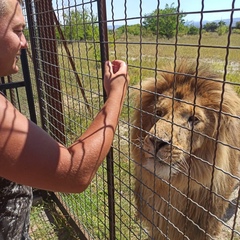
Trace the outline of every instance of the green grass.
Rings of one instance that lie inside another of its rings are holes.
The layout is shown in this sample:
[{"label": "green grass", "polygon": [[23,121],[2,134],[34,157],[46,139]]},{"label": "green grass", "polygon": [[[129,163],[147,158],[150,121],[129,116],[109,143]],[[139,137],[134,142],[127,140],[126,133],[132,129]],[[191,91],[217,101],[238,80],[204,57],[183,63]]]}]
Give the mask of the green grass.
[{"label": "green grass", "polygon": [[[146,78],[154,77],[163,66],[172,62],[176,52],[177,58],[184,57],[194,61],[198,56],[201,63],[207,63],[215,72],[224,73],[226,57],[228,53],[228,62],[226,80],[235,83],[240,83],[240,66],[239,62],[240,50],[236,49],[225,50],[228,43],[228,35],[206,34],[202,35],[201,47],[198,47],[199,43],[198,36],[182,36],[177,39],[158,39],[158,46],[156,43],[156,39],[150,38],[141,39],[137,37],[130,36],[115,40],[115,44],[109,44],[110,61],[116,58],[127,61],[129,66],[129,74],[131,79],[130,86],[137,84]],[[83,42],[68,45],[75,62],[78,74],[91,107],[92,115],[87,110],[74,73],[71,68],[63,46],[60,44],[58,49],[64,111],[64,117],[67,140],[68,145],[87,128],[91,122],[93,117],[98,111],[103,102],[103,96],[101,76],[100,61],[95,61],[95,57],[99,55],[99,49],[92,44]],[[116,234],[116,239],[145,239],[146,235],[141,224],[136,220],[135,216],[136,210],[134,206],[133,187],[134,189],[133,168],[133,164],[130,158],[129,133],[129,126],[124,123],[130,121],[133,102],[127,97],[113,144],[115,204]],[[109,239],[108,206],[108,195],[106,161],[100,168],[90,187],[82,194],[61,195],[63,200],[69,207],[69,211],[75,215],[76,221],[80,221],[85,228],[98,239]],[[240,46],[240,39],[239,34],[232,34],[230,40],[230,47]],[[239,86],[235,86],[237,92],[240,93]],[[62,222],[58,226],[62,229]],[[173,45],[177,41],[178,46]]]},{"label": "green grass", "polygon": [[35,240],[44,240],[48,239],[55,240],[79,240],[78,236],[76,234],[63,215],[54,203],[55,202],[42,202],[37,205],[32,207],[30,221],[30,228],[29,232],[32,239]]}]

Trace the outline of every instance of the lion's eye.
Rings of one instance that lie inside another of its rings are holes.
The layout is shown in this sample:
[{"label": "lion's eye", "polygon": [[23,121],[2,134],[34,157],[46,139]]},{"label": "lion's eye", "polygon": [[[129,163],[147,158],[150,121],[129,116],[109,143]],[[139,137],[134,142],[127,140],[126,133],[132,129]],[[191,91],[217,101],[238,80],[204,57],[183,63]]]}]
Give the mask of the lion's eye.
[{"label": "lion's eye", "polygon": [[188,122],[190,126],[193,126],[199,123],[199,119],[195,116],[191,116],[188,118]]},{"label": "lion's eye", "polygon": [[164,115],[163,111],[159,109],[155,111],[157,112],[154,114],[158,117],[163,117]]}]

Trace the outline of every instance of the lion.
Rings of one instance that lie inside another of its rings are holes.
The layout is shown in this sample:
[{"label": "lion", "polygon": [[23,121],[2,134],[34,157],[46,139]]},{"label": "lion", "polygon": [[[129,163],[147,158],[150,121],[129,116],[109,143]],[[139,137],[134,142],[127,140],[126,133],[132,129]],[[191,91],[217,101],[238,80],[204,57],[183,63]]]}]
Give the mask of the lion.
[{"label": "lion", "polygon": [[183,59],[174,69],[165,69],[157,79],[149,79],[143,82],[138,90],[134,91],[134,110],[132,122],[131,138],[132,144],[131,150],[134,161],[135,187],[134,192],[137,209],[137,216],[144,224],[151,239],[169,239],[173,240],[184,239],[198,240],[211,239],[219,234],[221,230],[221,220],[225,213],[229,203],[230,196],[239,181],[239,174],[238,170],[240,156],[239,152],[240,142],[239,132],[240,126],[240,100],[237,94],[230,85],[219,79],[218,75],[204,66],[197,67]]}]

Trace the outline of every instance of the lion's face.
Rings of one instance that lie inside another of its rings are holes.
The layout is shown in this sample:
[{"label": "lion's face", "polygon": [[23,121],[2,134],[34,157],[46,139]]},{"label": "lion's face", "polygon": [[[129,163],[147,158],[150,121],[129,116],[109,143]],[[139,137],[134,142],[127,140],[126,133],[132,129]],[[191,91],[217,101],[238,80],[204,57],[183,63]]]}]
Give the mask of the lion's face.
[{"label": "lion's face", "polygon": [[231,172],[235,163],[233,164],[225,160],[230,158],[230,154],[235,159],[237,153],[232,146],[238,147],[239,143],[238,131],[239,125],[239,121],[235,116],[240,116],[240,99],[234,91],[229,85],[224,85],[224,94],[222,97],[222,83],[219,81],[209,80],[204,78],[216,78],[214,75],[203,68],[198,71],[198,74],[204,77],[195,78],[195,67],[191,68],[182,63],[177,72],[187,73],[187,75],[162,73],[158,79],[150,79],[143,82],[140,90],[135,92],[135,103],[136,105],[133,117],[133,126],[131,134],[133,156],[136,161],[136,173],[141,175],[141,166],[153,175],[166,180],[175,180],[173,184],[186,180],[184,176],[188,176],[203,184],[210,184],[209,177],[211,180],[212,166],[216,166]]},{"label": "lion's face", "polygon": [[168,180],[170,176],[174,177],[180,172],[188,174],[190,159],[192,159],[193,166],[198,160],[194,159],[196,152],[211,140],[208,139],[213,138],[215,130],[215,121],[214,114],[201,107],[201,100],[197,98],[194,101],[194,96],[192,93],[189,95],[182,95],[181,99],[175,99],[173,102],[173,93],[170,91],[165,91],[157,100],[154,104],[154,107],[149,106],[149,110],[152,114],[145,128],[146,133],[144,137],[143,146],[145,156],[142,163],[144,167],[155,174],[159,177]]}]

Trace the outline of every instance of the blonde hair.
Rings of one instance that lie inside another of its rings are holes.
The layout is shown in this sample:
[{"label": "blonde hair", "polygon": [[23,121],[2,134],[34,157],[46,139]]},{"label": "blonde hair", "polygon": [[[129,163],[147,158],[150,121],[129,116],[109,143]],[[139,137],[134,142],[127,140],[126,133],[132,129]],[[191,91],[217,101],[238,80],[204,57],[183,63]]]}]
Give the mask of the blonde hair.
[{"label": "blonde hair", "polygon": [[[8,8],[8,1],[10,0],[1,0],[0,3],[0,18],[4,16],[5,15],[6,15]],[[21,0],[16,0],[22,5],[23,5],[23,1]]]}]

